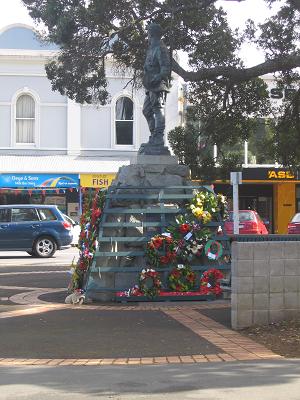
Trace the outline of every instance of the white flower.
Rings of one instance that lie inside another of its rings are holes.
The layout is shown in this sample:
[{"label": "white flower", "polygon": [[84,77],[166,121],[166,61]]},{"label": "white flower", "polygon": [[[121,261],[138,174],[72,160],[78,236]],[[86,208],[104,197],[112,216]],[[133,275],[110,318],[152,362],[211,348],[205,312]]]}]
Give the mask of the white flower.
[{"label": "white flower", "polygon": [[184,264],[178,264],[177,268],[180,269],[184,269],[185,268]]}]

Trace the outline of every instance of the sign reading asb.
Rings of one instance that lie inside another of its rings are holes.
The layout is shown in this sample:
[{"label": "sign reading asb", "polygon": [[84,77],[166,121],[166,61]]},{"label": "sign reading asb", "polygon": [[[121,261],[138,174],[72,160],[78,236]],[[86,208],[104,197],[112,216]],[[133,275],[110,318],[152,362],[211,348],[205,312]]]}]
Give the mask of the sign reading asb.
[{"label": "sign reading asb", "polygon": [[64,188],[75,188],[79,186],[79,175],[75,174],[62,175],[52,174],[0,174],[0,187],[5,188],[39,188],[43,187]]},{"label": "sign reading asb", "polygon": [[243,180],[246,181],[256,180],[257,181],[292,181],[290,180],[298,181],[300,180],[298,171],[295,173],[287,169],[281,168],[243,168]]},{"label": "sign reading asb", "polygon": [[280,170],[269,170],[268,173],[268,179],[295,179],[295,175],[293,175],[290,171]]}]

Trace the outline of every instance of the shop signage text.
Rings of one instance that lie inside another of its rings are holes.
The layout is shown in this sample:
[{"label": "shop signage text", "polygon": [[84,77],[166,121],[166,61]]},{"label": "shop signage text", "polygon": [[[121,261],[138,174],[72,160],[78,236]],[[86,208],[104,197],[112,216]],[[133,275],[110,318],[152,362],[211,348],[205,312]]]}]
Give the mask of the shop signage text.
[{"label": "shop signage text", "polygon": [[80,177],[80,183],[81,187],[101,188],[106,188],[110,186],[112,182],[115,178],[116,174],[112,173],[107,173],[109,174],[81,174]]},{"label": "shop signage text", "polygon": [[295,179],[295,175],[293,175],[290,171],[278,170],[269,170],[268,173],[268,179]]},{"label": "shop signage text", "polygon": [[289,99],[294,93],[295,95],[296,89],[294,88],[283,88],[285,89],[277,88],[274,88],[270,89],[270,97],[273,99],[282,99],[284,98]]},{"label": "shop signage text", "polygon": [[253,180],[258,181],[292,181],[290,180],[299,181],[298,173],[294,173],[287,169],[281,168],[244,168],[242,172],[243,174],[243,181],[249,181]]},{"label": "shop signage text", "polygon": [[5,188],[41,188],[45,187],[62,188],[75,188],[79,186],[79,176],[76,174],[61,175],[53,174],[0,174],[0,187]]}]

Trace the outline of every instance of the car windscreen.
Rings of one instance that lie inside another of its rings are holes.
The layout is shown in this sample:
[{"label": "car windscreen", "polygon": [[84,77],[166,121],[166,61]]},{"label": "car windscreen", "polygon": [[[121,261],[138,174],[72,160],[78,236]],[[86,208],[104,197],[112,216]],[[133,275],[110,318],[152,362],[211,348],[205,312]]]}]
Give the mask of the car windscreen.
[{"label": "car windscreen", "polygon": [[300,213],[296,213],[291,222],[296,222],[296,223],[300,222]]},{"label": "car windscreen", "polygon": [[[253,212],[249,212],[245,211],[246,212],[240,211],[239,214],[239,221],[242,222],[251,221],[255,221],[254,213]],[[233,222],[233,212],[230,212],[229,215],[229,221],[232,222]]]}]

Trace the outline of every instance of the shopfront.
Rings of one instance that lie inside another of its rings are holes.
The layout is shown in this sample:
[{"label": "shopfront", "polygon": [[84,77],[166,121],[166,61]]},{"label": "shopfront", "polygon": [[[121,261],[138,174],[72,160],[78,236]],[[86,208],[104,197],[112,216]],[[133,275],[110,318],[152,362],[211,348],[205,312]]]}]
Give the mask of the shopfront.
[{"label": "shopfront", "polygon": [[72,217],[77,217],[79,209],[79,174],[40,174],[28,173],[24,174],[16,173],[17,174],[12,173],[8,174],[0,174],[0,204],[44,204],[57,205],[62,212],[71,216]]},{"label": "shopfront", "polygon": [[103,174],[105,173],[101,173],[97,174],[80,174],[80,186],[83,188],[108,188],[116,177],[116,173],[109,173]]},{"label": "shopfront", "polygon": [[[244,168],[242,172],[242,185],[239,186],[239,209],[253,209],[257,211],[266,224],[270,233],[287,234],[287,226],[294,214],[300,210],[300,181],[298,174],[294,174],[287,170],[282,168]],[[225,184],[215,183],[215,191],[223,193],[230,199],[232,198],[232,187],[227,183]]]},{"label": "shopfront", "polygon": [[80,209],[82,213],[83,206],[86,196],[91,195],[97,190],[102,189],[107,189],[115,178],[117,173],[96,173],[92,174],[80,174]]}]

